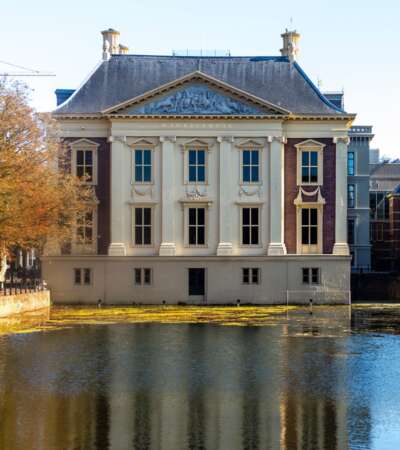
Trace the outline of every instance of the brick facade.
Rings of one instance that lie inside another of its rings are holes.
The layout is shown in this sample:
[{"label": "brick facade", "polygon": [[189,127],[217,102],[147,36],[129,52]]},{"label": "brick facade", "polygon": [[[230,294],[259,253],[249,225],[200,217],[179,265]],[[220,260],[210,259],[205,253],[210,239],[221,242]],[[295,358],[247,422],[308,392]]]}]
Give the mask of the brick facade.
[{"label": "brick facade", "polygon": [[[336,171],[336,147],[332,139],[322,138],[315,140],[325,145],[323,152],[323,184],[321,187],[321,193],[326,202],[323,212],[323,251],[326,255],[332,253],[334,242],[335,244],[335,193]],[[298,194],[297,177],[297,148],[294,146],[304,141],[304,139],[288,139],[285,149],[285,158],[284,165],[285,175],[284,188],[285,194],[284,215],[285,245],[289,254],[296,254],[296,208],[294,201]],[[304,200],[312,201],[315,200],[312,196]],[[314,190],[314,187],[304,189],[307,190]]]},{"label": "brick facade", "polygon": [[[97,209],[97,253],[101,255],[107,255],[111,238],[110,223],[110,200],[111,196],[110,187],[110,169],[111,165],[110,158],[110,144],[108,143],[106,138],[86,138],[89,140],[98,144],[99,144],[97,151],[97,184],[95,187],[95,191],[98,202]],[[80,139],[82,138],[67,138],[63,141],[68,144]],[[67,160],[70,160],[70,150],[67,156]],[[70,165],[67,169],[70,170]]]}]

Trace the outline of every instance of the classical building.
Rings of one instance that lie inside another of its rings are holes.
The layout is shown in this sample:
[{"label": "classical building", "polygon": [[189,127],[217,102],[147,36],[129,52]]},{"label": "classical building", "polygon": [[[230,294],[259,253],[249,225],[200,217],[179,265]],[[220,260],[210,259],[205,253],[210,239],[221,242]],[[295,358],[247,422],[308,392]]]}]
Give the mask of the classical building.
[{"label": "classical building", "polygon": [[43,257],[43,274],[52,291],[55,302],[151,303],[249,303],[342,302],[349,302],[350,260],[347,239],[347,167],[349,131],[355,116],[330,102],[309,79],[296,61],[299,35],[295,32],[284,32],[281,56],[234,57],[127,55],[127,48],[119,44],[119,33],[110,29],[103,32],[103,60],[79,89],[58,91],[61,103],[53,114],[60,124],[64,141],[71,154],[71,170],[93,186],[98,200],[83,217],[79,217],[72,245]]}]

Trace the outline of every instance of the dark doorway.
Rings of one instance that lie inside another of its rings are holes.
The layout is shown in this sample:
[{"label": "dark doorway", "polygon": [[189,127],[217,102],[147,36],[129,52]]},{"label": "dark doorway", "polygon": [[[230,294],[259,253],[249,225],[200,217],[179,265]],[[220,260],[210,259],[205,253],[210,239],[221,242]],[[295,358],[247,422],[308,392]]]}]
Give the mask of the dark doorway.
[{"label": "dark doorway", "polygon": [[189,292],[189,296],[205,296],[205,268],[189,268],[188,270]]}]

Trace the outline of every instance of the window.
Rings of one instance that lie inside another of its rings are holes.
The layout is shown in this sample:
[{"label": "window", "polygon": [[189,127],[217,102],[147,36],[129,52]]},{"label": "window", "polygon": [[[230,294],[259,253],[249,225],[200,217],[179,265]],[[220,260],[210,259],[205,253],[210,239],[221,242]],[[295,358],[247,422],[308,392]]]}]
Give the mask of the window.
[{"label": "window", "polygon": [[355,185],[353,184],[348,184],[348,208],[354,208],[355,206]]},{"label": "window", "polygon": [[188,152],[188,165],[189,163],[188,180],[189,182],[198,183],[205,183],[206,179],[206,149],[189,149]]},{"label": "window", "polygon": [[355,219],[351,218],[349,218],[348,221],[348,244],[353,245],[355,240],[355,236],[354,234],[355,228],[354,230],[355,223]]},{"label": "window", "polygon": [[355,173],[355,167],[354,152],[350,151],[352,152],[348,152],[348,174],[349,176],[353,176]]},{"label": "window", "polygon": [[76,176],[81,178],[85,178],[85,181],[89,183],[93,181],[93,150],[89,149],[82,150],[76,149]]},{"label": "window", "polygon": [[255,149],[243,149],[242,152],[242,183],[258,183],[259,181],[259,150]]},{"label": "window", "polygon": [[86,139],[80,139],[70,143],[71,151],[71,172],[76,176],[83,179],[85,184],[97,184],[97,155],[99,144],[93,141]]},{"label": "window", "polygon": [[318,151],[309,151],[303,150],[301,154],[301,179],[302,183],[318,183]]},{"label": "window", "polygon": [[94,216],[93,211],[88,211],[78,215],[76,221],[76,244],[91,247],[93,243]]},{"label": "window", "polygon": [[135,149],[134,151],[135,169],[134,167],[135,175],[135,183],[152,183],[152,150],[148,149]]},{"label": "window", "polygon": [[134,284],[140,286],[150,286],[152,283],[152,269],[150,268],[135,268],[134,271]]},{"label": "window", "polygon": [[370,192],[370,215],[371,219],[376,220],[389,220],[389,202],[387,196],[389,192]]},{"label": "window", "polygon": [[259,207],[252,207],[250,208],[242,208],[242,245],[259,245]]},{"label": "window", "polygon": [[302,208],[301,215],[301,239],[302,245],[318,245],[318,212],[317,208]]},{"label": "window", "polygon": [[206,212],[205,208],[201,207],[189,207],[188,210],[189,243],[189,244],[194,246],[199,245],[205,245],[206,241],[205,236],[205,218]]},{"label": "window", "polygon": [[318,268],[302,268],[302,280],[303,284],[311,284],[316,285],[320,284],[320,269]]},{"label": "window", "polygon": [[75,268],[74,271],[74,283],[77,285],[90,285],[92,276],[90,268]]},{"label": "window", "polygon": [[134,210],[134,241],[135,245],[152,245],[152,208],[148,207],[135,207]]},{"label": "window", "polygon": [[323,150],[326,145],[314,140],[310,139],[295,145],[297,149],[297,185],[323,185]]},{"label": "window", "polygon": [[242,268],[242,283],[245,284],[259,284],[260,282],[260,278],[259,274],[260,270],[259,268]]}]

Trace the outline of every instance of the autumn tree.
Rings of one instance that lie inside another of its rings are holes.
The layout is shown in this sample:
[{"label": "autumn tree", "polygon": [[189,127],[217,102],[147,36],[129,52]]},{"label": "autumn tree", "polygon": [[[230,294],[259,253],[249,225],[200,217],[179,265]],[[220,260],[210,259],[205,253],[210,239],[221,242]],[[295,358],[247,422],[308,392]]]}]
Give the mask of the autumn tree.
[{"label": "autumn tree", "polygon": [[26,249],[35,248],[40,251],[47,242],[62,242],[69,239],[77,216],[86,210],[88,203],[93,202],[93,195],[91,190],[83,185],[79,179],[71,175],[68,170],[58,170],[68,168],[67,154],[58,137],[56,125],[50,115],[40,114],[29,105],[29,89],[24,85],[2,79],[0,83],[0,282],[4,280],[7,254],[15,247]]}]

